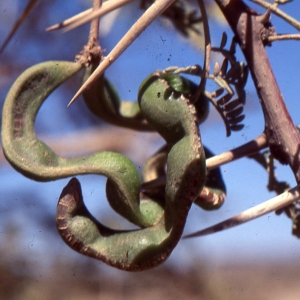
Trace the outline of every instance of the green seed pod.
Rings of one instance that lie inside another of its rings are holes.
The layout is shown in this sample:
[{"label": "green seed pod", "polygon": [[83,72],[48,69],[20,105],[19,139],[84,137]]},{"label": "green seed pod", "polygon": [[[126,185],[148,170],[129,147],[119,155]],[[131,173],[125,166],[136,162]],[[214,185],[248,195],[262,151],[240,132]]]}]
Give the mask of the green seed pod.
[{"label": "green seed pod", "polygon": [[[153,130],[149,125],[140,112],[139,107],[137,102],[125,101],[120,99],[118,94],[116,90],[112,84],[102,75],[89,87],[83,92],[83,97],[86,104],[92,113],[102,120],[111,124],[132,129],[144,131],[149,131]],[[87,68],[84,74],[83,81],[84,83],[90,75],[91,75],[93,71],[93,66]]]}]

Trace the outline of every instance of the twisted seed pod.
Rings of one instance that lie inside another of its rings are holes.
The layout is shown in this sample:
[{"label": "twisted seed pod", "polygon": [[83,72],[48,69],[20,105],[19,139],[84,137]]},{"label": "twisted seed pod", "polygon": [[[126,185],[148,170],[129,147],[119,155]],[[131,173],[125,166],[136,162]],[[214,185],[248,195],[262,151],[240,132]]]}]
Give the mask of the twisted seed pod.
[{"label": "twisted seed pod", "polygon": [[[182,234],[189,209],[195,198],[202,189],[205,178],[205,160],[203,150],[201,145],[195,109],[181,93],[174,91],[165,78],[161,78],[159,73],[155,73],[142,83],[139,93],[139,102],[141,111],[151,126],[163,136],[170,148],[167,161],[167,178],[164,203],[164,213],[159,221],[151,226],[137,231],[121,232],[111,230],[109,232],[89,214],[83,203],[81,194],[73,180],[69,183],[61,195],[58,206],[58,227],[64,240],[76,250],[86,255],[101,259],[110,264],[122,269],[132,271],[143,270],[154,266],[164,261],[169,255],[178,242]],[[123,213],[118,206],[126,196],[122,191],[119,185],[112,181],[108,181],[107,188],[107,198],[113,208],[120,213]]]},{"label": "twisted seed pod", "polygon": [[[147,121],[141,112],[138,103],[136,102],[121,100],[116,90],[110,81],[103,76],[98,77],[95,83],[94,83],[83,92],[83,97],[86,104],[92,113],[102,120],[111,124],[136,130],[143,131],[152,131],[153,129]],[[173,75],[162,73],[160,77],[169,76],[169,84],[175,91],[183,93],[186,97],[190,98],[197,90],[197,85],[191,81],[178,75]],[[209,109],[209,100],[203,95],[199,98],[195,105],[197,112],[198,122],[200,123],[204,121],[207,117]],[[84,83],[92,73],[94,69],[92,66],[85,70],[83,81]]]},{"label": "twisted seed pod", "polygon": [[[140,184],[139,175],[133,163],[123,155],[111,152],[103,152],[76,158],[64,158],[57,155],[45,144],[36,138],[34,130],[34,121],[40,107],[51,92],[60,84],[80,70],[81,66],[75,63],[61,62],[48,62],[30,68],[21,75],[8,93],[3,110],[2,143],[5,156],[16,169],[27,177],[40,181],[54,180],[79,174],[99,174],[107,177],[107,198],[112,207],[125,218],[143,228],[135,231],[118,231],[107,228],[93,218],[84,205],[79,182],[74,177],[62,192],[57,209],[57,224],[59,232],[66,243],[75,250],[124,270],[137,271],[152,267],[166,260],[180,239],[191,204],[202,189],[205,178],[205,161],[194,108],[182,94],[172,89],[166,78],[161,78],[159,73],[152,75],[142,84],[139,94],[139,102],[141,111],[151,126],[164,137],[170,148],[167,161],[167,179],[164,202],[143,196],[140,199]],[[163,97],[157,97],[159,92]]]},{"label": "twisted seed pod", "polygon": [[6,157],[13,167],[21,173],[26,176],[37,181],[50,181],[81,174],[99,174],[103,175],[121,187],[122,192],[125,196],[123,201],[117,205],[122,208],[124,212],[124,217],[137,225],[144,226],[148,225],[147,216],[142,216],[139,207],[139,191],[140,181],[138,172],[134,164],[126,157],[117,153],[111,152],[103,152],[81,157],[73,158],[64,158],[59,156],[55,153],[45,144],[36,137],[34,129],[34,121],[39,109],[50,93],[62,83],[81,69],[81,65],[76,63],[51,61],[34,66],[25,71],[17,80],[12,87],[8,94],[3,108],[2,127],[2,146]]},{"label": "twisted seed pod", "polygon": [[[94,83],[83,92],[83,97],[86,104],[92,113],[102,120],[111,124],[132,129],[144,131],[151,131],[153,129],[147,122],[141,113],[137,102],[125,101],[120,99],[117,92],[112,84],[102,75],[96,79],[96,82]],[[87,68],[84,74],[83,81],[84,83],[93,71],[93,66]]]}]

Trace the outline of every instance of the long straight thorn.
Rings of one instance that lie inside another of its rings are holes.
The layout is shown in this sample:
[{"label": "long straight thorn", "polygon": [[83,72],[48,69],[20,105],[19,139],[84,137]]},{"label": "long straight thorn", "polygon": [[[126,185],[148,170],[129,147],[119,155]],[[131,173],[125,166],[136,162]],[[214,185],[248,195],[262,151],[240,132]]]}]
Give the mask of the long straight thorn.
[{"label": "long straight thorn", "polygon": [[184,235],[183,239],[202,236],[214,233],[237,226],[257,218],[271,212],[282,208],[300,199],[300,184],[279,195],[269,200],[251,208],[237,215],[219,223],[207,228],[185,236]]},{"label": "long straight thorn", "polygon": [[69,106],[81,95],[83,91],[91,85],[98,77],[102,75],[107,68],[130,46],[133,42],[150,24],[172,4],[176,0],[156,0],[147,10],[136,22],[128,31],[107,56],[103,60],[89,78],[85,82],[78,91],[69,103],[68,106]]},{"label": "long straight thorn", "polygon": [[59,29],[65,28],[65,32],[76,28],[80,26],[104,15],[133,1],[134,0],[109,0],[111,1],[107,1],[102,4],[101,8],[94,10],[92,8],[84,11],[72,17],[67,19],[60,23],[51,26],[46,29],[46,31],[51,31]]}]

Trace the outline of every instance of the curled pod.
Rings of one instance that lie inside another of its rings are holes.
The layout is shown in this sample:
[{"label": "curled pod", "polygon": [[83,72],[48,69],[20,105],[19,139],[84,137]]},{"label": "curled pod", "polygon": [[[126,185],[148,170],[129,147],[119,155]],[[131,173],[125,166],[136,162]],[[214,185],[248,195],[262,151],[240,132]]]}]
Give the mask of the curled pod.
[{"label": "curled pod", "polygon": [[[116,90],[111,82],[102,75],[88,88],[83,93],[83,97],[86,104],[92,113],[102,120],[108,123],[119,126],[133,129],[141,131],[151,131],[153,129],[144,117],[140,110],[138,103],[136,102],[121,100]],[[173,74],[161,73],[161,78],[168,77],[170,87],[176,92],[183,93],[188,99],[197,91],[197,85],[191,81],[178,75]],[[199,99],[198,98],[195,105],[197,112],[198,122],[201,123],[206,119],[209,109],[209,100],[202,94]],[[92,73],[95,67],[91,66],[84,72],[83,82],[85,82]]]},{"label": "curled pod", "polygon": [[[157,264],[156,258],[150,255],[144,265],[137,259],[143,250],[147,251],[159,238],[153,227],[163,218],[163,208],[159,203],[140,194],[140,181],[139,174],[134,164],[126,157],[120,154],[112,152],[102,152],[75,158],[65,158],[58,155],[50,148],[36,137],[34,123],[37,113],[49,94],[62,83],[81,69],[81,65],[69,62],[47,62],[32,67],[21,74],[8,93],[3,110],[2,143],[5,155],[11,164],[22,174],[37,181],[50,181],[81,174],[97,174],[108,177],[107,192],[109,196],[109,186],[117,186],[119,195],[114,199],[109,198],[121,215],[128,220],[143,228],[152,226],[145,234],[146,245],[141,248],[136,244],[140,236],[138,231],[127,232],[109,229],[95,220],[86,209],[82,200],[81,189],[78,180],[73,178],[64,190],[58,204],[57,213],[57,224],[60,234],[68,245],[80,252],[102,260],[107,263],[126,270],[136,270]],[[158,249],[159,254],[164,254]]]},{"label": "curled pod", "polygon": [[[191,204],[202,189],[205,178],[205,159],[198,128],[195,108],[183,94],[173,89],[166,78],[162,78],[157,74],[152,75],[142,84],[139,94],[140,111],[151,126],[164,137],[170,149],[167,160],[167,178],[163,206],[162,202],[140,194],[140,181],[138,171],[132,162],[124,156],[113,152],[102,152],[75,158],[62,158],[36,137],[34,129],[34,121],[39,109],[50,93],[62,83],[81,69],[81,65],[67,62],[47,62],[30,68],[21,75],[12,87],[6,98],[3,110],[2,137],[3,149],[7,158],[16,169],[27,177],[40,181],[48,181],[83,174],[99,174],[107,177],[107,198],[111,206],[126,219],[142,228],[138,230],[130,231],[110,229],[98,222],[88,211],[83,202],[80,185],[77,179],[72,178],[62,193],[57,208],[57,226],[60,234],[65,242],[76,251],[103,261],[113,266],[130,271],[144,270],[155,266],[166,260],[180,239]],[[157,92],[165,96],[157,99]]]},{"label": "curled pod", "polygon": [[57,88],[61,84],[81,70],[82,66],[78,63],[57,61],[49,61],[31,67],[23,72],[14,83],[8,93],[3,107],[2,118],[2,145],[5,156],[12,166],[24,175],[32,179],[40,181],[47,181],[54,177],[50,170],[55,169],[59,164],[59,159],[54,152],[41,141],[37,139],[34,129],[34,122],[39,109],[49,94]]},{"label": "curled pod", "polygon": [[[153,131],[152,127],[147,122],[141,113],[137,102],[134,102],[121,100],[116,90],[110,81],[105,78],[103,74],[95,80],[95,82],[83,92],[83,97],[86,104],[92,113],[102,120],[108,123],[119,126],[144,131]],[[83,79],[84,83],[92,73],[94,69],[92,65],[86,69]]]},{"label": "curled pod", "polygon": [[[80,253],[99,259],[118,268],[129,271],[141,271],[155,266],[166,260],[180,239],[184,228],[189,209],[195,198],[201,191],[205,178],[205,158],[198,128],[198,124],[195,109],[183,95],[173,89],[165,78],[161,78],[158,72],[148,77],[141,85],[138,98],[141,112],[150,125],[161,134],[168,144],[169,149],[167,161],[167,177],[163,205],[163,212],[152,225],[140,226],[145,228],[133,231],[117,231],[106,228],[93,218],[84,205],[78,180],[72,179],[62,192],[57,209],[57,224],[60,233],[66,243]],[[120,213],[120,205],[128,196],[122,190],[122,186],[118,185],[115,181],[109,180],[107,184],[107,197],[111,206]],[[142,206],[141,211],[143,215],[153,216],[153,208]],[[160,162],[159,165],[146,167],[152,173],[161,173]],[[141,204],[152,200],[152,206],[155,201],[145,197]],[[162,96],[158,97],[159,92]]]}]

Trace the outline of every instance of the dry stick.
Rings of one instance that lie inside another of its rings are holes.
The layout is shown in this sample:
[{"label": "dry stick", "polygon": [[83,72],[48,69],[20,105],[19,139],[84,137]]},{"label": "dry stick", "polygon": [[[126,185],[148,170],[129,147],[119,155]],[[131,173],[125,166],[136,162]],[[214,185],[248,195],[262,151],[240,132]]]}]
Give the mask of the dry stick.
[{"label": "dry stick", "polygon": [[276,34],[278,35],[270,36],[268,37],[268,41],[271,42],[285,40],[300,40],[300,34]]},{"label": "dry stick", "polygon": [[281,5],[286,4],[295,0],[274,0],[274,5],[278,5],[277,6],[280,4]]},{"label": "dry stick", "polygon": [[109,12],[121,7],[133,1],[134,0],[110,0],[112,1],[107,1],[102,4],[101,8],[98,9],[94,11],[92,8],[82,12],[60,23],[54,25],[47,28],[46,31],[51,31],[59,29],[66,28],[66,31],[73,29],[91,21],[92,20],[96,18],[98,18]]},{"label": "dry stick", "polygon": [[[60,23],[58,23],[47,28],[46,29],[45,31],[49,32],[52,31],[64,28],[73,23],[81,19],[86,16],[91,14],[93,10],[93,8],[90,8],[72,17],[67,19]],[[108,2],[104,2],[102,7],[104,7],[105,4],[110,3],[110,1]]]},{"label": "dry stick", "polygon": [[8,43],[11,39],[22,23],[33,9],[36,4],[39,1],[37,0],[30,0],[29,2],[18,19],[15,23],[13,27],[5,40],[2,45],[0,49],[0,55]]},{"label": "dry stick", "polygon": [[189,238],[202,236],[210,234],[217,232],[240,225],[247,222],[257,218],[271,212],[282,208],[300,199],[300,185],[299,185],[269,200],[251,208],[237,215],[217,224],[207,228],[185,236],[182,238]]},{"label": "dry stick", "polygon": [[251,1],[264,7],[271,10],[272,12],[286,21],[293,26],[298,30],[300,30],[300,22],[290,16],[279,9],[277,7],[276,2],[275,5],[265,1],[261,0],[251,0]]},{"label": "dry stick", "polygon": [[72,99],[68,105],[68,106],[72,104],[81,94],[84,90],[92,84],[98,77],[102,75],[107,68],[123,53],[132,43],[149,25],[152,22],[166,9],[176,0],[156,0],[147,10],[136,22],[123,37],[108,55],[103,60],[98,67],[81,87]]},{"label": "dry stick", "polygon": [[[100,17],[99,17],[97,18],[96,18],[91,21],[90,32],[89,40],[92,42],[96,42],[98,46],[99,42],[99,29]],[[97,9],[101,8],[102,4],[102,0],[93,0],[93,6],[92,11],[96,11]]]},{"label": "dry stick", "polygon": [[73,22],[69,25],[65,27],[64,32],[66,32],[72,30],[85,24],[91,21],[96,18],[98,18],[103,15],[111,11],[119,8],[134,1],[135,0],[117,0],[115,1],[108,1],[106,5],[104,7],[97,10],[75,22]]},{"label": "dry stick", "polygon": [[[220,166],[233,161],[250,155],[256,153],[261,150],[268,146],[266,136],[263,132],[261,135],[251,141],[236,148],[232,150],[224,152],[218,155],[212,157],[206,160],[206,166],[207,170],[215,169]],[[142,183],[141,188],[144,190],[151,190],[154,186],[157,187],[164,186],[166,183],[166,177],[161,177],[148,182]]]},{"label": "dry stick", "polygon": [[[75,60],[81,64],[87,66],[85,67],[92,65],[90,64],[97,65],[98,65],[101,60],[102,56],[102,50],[99,44],[99,31],[100,17],[96,18],[91,21],[90,29],[89,38],[87,45],[85,45],[82,51],[77,55],[76,54]],[[102,0],[93,0],[93,6],[92,11],[98,10],[101,6],[102,4]]]},{"label": "dry stick", "polygon": [[204,4],[202,0],[197,0],[201,13],[201,15],[203,23],[204,39],[205,47],[204,46],[205,52],[203,65],[204,67],[204,77],[201,78],[201,81],[197,90],[194,96],[194,99],[198,99],[200,96],[200,94],[204,92],[206,84],[207,79],[209,75],[210,69],[210,63],[211,47],[211,43],[209,27],[207,14],[206,11]]},{"label": "dry stick", "polygon": [[206,160],[206,166],[208,170],[213,169],[225,164],[246,156],[248,156],[257,152],[267,147],[268,146],[267,141],[266,135],[264,133],[259,136],[251,141],[234,149],[220,154],[212,157]]}]

